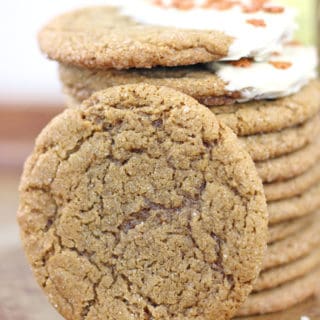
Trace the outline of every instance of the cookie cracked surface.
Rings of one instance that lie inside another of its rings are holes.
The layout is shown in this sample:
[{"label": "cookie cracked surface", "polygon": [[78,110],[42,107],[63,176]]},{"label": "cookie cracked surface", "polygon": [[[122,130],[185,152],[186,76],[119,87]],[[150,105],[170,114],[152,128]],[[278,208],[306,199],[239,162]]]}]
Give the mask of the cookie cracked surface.
[{"label": "cookie cracked surface", "polygon": [[30,263],[38,281],[53,304],[66,319],[124,319],[226,319],[232,317],[249,294],[261,267],[267,239],[267,209],[262,185],[252,161],[230,130],[218,121],[212,113],[193,99],[171,89],[142,85],[113,88],[96,94],[78,109],[68,109],[49,124],[37,139],[36,146],[25,167],[20,188],[21,197],[18,217],[24,246]]},{"label": "cookie cracked surface", "polygon": [[40,47],[50,58],[68,64],[91,68],[127,69],[132,68],[149,68],[160,65],[165,66],[171,66],[186,65],[216,61],[228,55],[230,45],[233,43],[233,38],[219,31],[189,30],[140,24],[128,17],[121,14],[118,8],[103,6],[101,7],[92,7],[81,9],[68,13],[56,18],[43,28],[39,36]]}]

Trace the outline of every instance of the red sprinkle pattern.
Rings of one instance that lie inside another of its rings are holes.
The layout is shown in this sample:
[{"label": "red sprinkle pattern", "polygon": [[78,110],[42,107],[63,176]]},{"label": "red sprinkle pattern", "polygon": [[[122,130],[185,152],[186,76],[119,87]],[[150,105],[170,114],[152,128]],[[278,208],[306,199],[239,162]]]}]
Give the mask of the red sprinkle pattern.
[{"label": "red sprinkle pattern", "polygon": [[[206,9],[227,10],[231,9],[236,6],[240,6],[244,13],[253,13],[261,11],[272,14],[277,14],[285,12],[285,8],[280,6],[271,6],[267,4],[271,1],[269,0],[251,0],[251,3],[247,5],[243,4],[241,1],[233,0],[206,0],[202,7],[202,8]],[[174,8],[182,10],[189,10],[193,9],[196,5],[195,0],[172,0],[170,5],[165,5],[164,0],[154,0],[153,3],[155,5],[167,8]]]}]

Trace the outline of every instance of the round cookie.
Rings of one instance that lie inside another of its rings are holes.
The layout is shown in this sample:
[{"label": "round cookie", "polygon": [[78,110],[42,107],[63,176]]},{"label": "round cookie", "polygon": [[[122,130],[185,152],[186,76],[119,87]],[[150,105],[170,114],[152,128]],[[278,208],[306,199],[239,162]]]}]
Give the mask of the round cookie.
[{"label": "round cookie", "polygon": [[315,166],[305,173],[301,175],[286,181],[282,182],[278,182],[264,185],[264,188],[267,200],[268,202],[291,198],[302,194],[308,190],[320,181],[320,164],[317,163]]},{"label": "round cookie", "polygon": [[187,319],[225,319],[231,317],[249,294],[260,270],[266,247],[268,217],[263,187],[250,157],[241,146],[233,132],[218,121],[210,111],[188,96],[170,89],[143,85],[114,88],[95,94],[78,109],[68,109],[52,121],[37,139],[36,146],[25,167],[20,188],[20,204],[18,218],[25,250],[38,282],[48,295],[51,302],[66,319]]},{"label": "round cookie", "polygon": [[190,65],[218,60],[228,56],[229,49],[233,42],[231,37],[219,31],[187,30],[169,27],[151,26],[139,24],[131,19],[121,14],[117,8],[104,6],[106,7],[94,7],[86,8],[65,14],[53,20],[40,32],[39,39],[41,50],[52,59],[68,64],[92,68],[110,68],[117,69],[140,68],[147,68],[160,65],[165,66]]},{"label": "round cookie", "polygon": [[320,232],[319,234],[320,225],[319,212],[315,217],[313,224],[293,235],[278,242],[272,244],[268,246],[268,248],[263,267],[263,271],[269,269],[283,265],[299,259],[309,254],[319,245],[320,241]]},{"label": "round cookie", "polygon": [[[168,2],[145,0],[128,1],[106,0],[104,4],[113,6],[90,7],[68,13],[53,20],[41,32],[39,38],[41,49],[51,58],[69,64],[91,68],[108,69],[148,68],[159,66],[174,66],[189,65],[220,60],[225,61],[236,61],[244,57],[251,57],[257,60],[268,57],[283,44],[292,40],[295,28],[295,15],[292,9],[288,7],[282,7],[280,12],[270,11],[264,2],[259,3],[255,0],[237,1],[237,3],[223,3],[217,4],[207,0],[201,3],[197,1],[173,0]],[[255,23],[257,19],[262,20],[264,24],[263,28]],[[198,19],[191,21],[196,14]],[[249,42],[247,38],[249,33],[251,37]],[[233,14],[236,8],[237,14]]]},{"label": "round cookie", "polygon": [[269,219],[269,224],[273,225],[285,221],[306,216],[315,211],[320,209],[320,183],[319,183],[304,193],[296,197],[277,201],[268,203]]},{"label": "round cookie", "polygon": [[64,87],[64,91],[66,95],[73,98],[75,103],[71,106],[79,105],[83,101],[87,99],[95,92],[111,87],[119,85],[143,83],[159,86],[166,86],[185,93],[193,97],[199,101],[203,101],[208,97],[215,97],[225,104],[234,103],[234,98],[225,91],[226,83],[213,72],[208,70],[205,65],[185,66],[180,67],[143,69],[116,70],[112,69],[105,70],[81,68],[65,64],[59,64],[59,71],[60,79]]},{"label": "round cookie", "polygon": [[[183,92],[195,98],[200,102],[210,107],[210,109],[240,136],[256,135],[262,133],[272,133],[304,123],[317,114],[320,109],[320,83],[316,80],[311,82],[297,93],[289,97],[273,100],[267,100],[233,104],[236,97],[229,93],[225,93],[225,83],[213,73],[200,66],[173,68],[166,68],[146,70],[129,70],[125,71],[109,70],[91,70],[64,65],[60,65],[60,77],[64,86],[64,90],[73,107],[77,106],[80,102],[90,97],[94,92],[121,84],[142,82],[170,87]],[[219,106],[214,107],[217,103]]]},{"label": "round cookie", "polygon": [[315,270],[306,276],[274,289],[251,295],[246,302],[237,313],[237,316],[249,316],[253,315],[273,313],[285,310],[298,304],[306,300],[317,292],[319,284],[320,271],[318,267]]},{"label": "round cookie", "polygon": [[309,215],[309,216],[304,217],[293,220],[286,221],[275,225],[271,225],[269,228],[269,235],[268,244],[271,244],[284,239],[304,229],[314,221],[314,217],[313,215]]},{"label": "round cookie", "polygon": [[254,161],[263,161],[279,157],[296,151],[306,146],[315,140],[315,139],[320,133],[320,117],[318,114],[317,116],[298,126],[292,127],[278,132],[249,136],[240,138],[246,149],[252,157]]},{"label": "round cookie", "polygon": [[[296,94],[281,99],[271,100],[254,101],[242,104],[238,104],[222,107],[210,107],[210,110],[214,113],[239,136],[244,136],[253,135],[259,133],[268,133],[281,130],[303,123],[317,114],[320,109],[320,81],[314,80]],[[207,105],[210,103],[207,101]]]},{"label": "round cookie", "polygon": [[264,183],[268,183],[286,180],[303,174],[311,168],[316,165],[316,164],[320,158],[320,138],[319,138],[304,148],[300,150],[290,154],[277,158],[261,162],[256,162],[256,166],[259,174]]},{"label": "round cookie", "polygon": [[320,250],[316,249],[315,251],[308,256],[287,265],[272,269],[261,273],[258,279],[254,288],[254,292],[259,292],[272,289],[284,284],[285,283],[304,276],[313,270],[320,265]]}]

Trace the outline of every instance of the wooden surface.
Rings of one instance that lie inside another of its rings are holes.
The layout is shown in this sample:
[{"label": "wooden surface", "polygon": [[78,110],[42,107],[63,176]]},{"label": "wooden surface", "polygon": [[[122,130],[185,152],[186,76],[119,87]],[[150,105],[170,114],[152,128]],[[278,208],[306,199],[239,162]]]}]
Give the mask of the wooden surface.
[{"label": "wooden surface", "polygon": [[[18,204],[17,188],[18,186],[19,174],[15,172],[4,172],[0,168],[0,320],[63,320],[52,307],[51,307],[42,293],[36,284],[29,269],[20,245],[18,231],[15,220],[15,215]],[[320,320],[320,293],[319,298],[315,298],[295,308],[283,313],[260,317],[250,318],[253,320],[300,320],[302,316],[307,316],[312,320]]]}]

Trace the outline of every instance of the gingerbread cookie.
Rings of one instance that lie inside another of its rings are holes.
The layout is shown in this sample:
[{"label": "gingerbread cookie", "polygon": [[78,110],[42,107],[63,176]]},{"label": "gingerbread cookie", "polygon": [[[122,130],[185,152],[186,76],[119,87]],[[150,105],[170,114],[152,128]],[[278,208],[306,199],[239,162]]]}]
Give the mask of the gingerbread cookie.
[{"label": "gingerbread cookie", "polygon": [[320,181],[320,164],[317,163],[314,167],[310,169],[305,173],[301,175],[286,181],[278,182],[264,185],[264,189],[265,191],[266,197],[269,202],[291,198],[302,194],[306,192]]},{"label": "gingerbread cookie", "polygon": [[316,268],[315,270],[306,276],[274,289],[251,295],[247,301],[237,313],[238,316],[245,316],[263,314],[272,313],[282,311],[294,306],[306,300],[317,292],[318,288],[320,275],[319,268]]},{"label": "gingerbread cookie", "polygon": [[254,135],[240,138],[246,149],[252,157],[254,161],[263,161],[283,156],[295,152],[313,142],[320,133],[320,117],[318,114],[317,116],[299,125],[277,132],[266,134]]},{"label": "gingerbread cookie", "polygon": [[239,136],[243,136],[254,135],[260,133],[268,133],[281,130],[303,123],[317,114],[320,109],[320,82],[313,81],[296,94],[285,98],[269,101],[254,101],[242,104],[238,104],[222,107],[211,107],[210,109]]},{"label": "gingerbread cookie", "polygon": [[302,149],[290,154],[277,158],[261,162],[256,162],[256,166],[260,176],[265,183],[268,183],[280,181],[287,180],[291,178],[296,177],[305,173],[311,168],[316,165],[320,157],[320,138],[317,138],[314,142]]},{"label": "gingerbread cookie", "polygon": [[[172,68],[144,70],[129,70],[125,71],[109,70],[92,70],[64,65],[60,65],[60,76],[67,97],[73,107],[77,107],[82,101],[90,97],[94,92],[114,86],[129,83],[145,83],[168,86],[188,94],[207,106],[240,136],[256,135],[262,133],[271,133],[305,123],[320,111],[320,85],[319,81],[313,81],[294,95],[276,100],[253,101],[244,103],[235,104],[235,93],[226,93],[225,84],[216,74],[207,71],[201,66],[195,66],[183,68]],[[295,144],[291,133],[292,143],[287,145]],[[213,106],[218,104],[223,106]],[[261,141],[260,137],[257,142]]]},{"label": "gingerbread cookie", "polygon": [[316,249],[314,252],[307,256],[292,263],[269,270],[261,273],[254,288],[254,292],[259,292],[272,289],[298,278],[304,276],[309,273],[313,270],[320,265],[320,250]]},{"label": "gingerbread cookie", "polygon": [[[288,8],[279,13],[268,12],[263,2],[258,8],[255,1],[234,4],[229,8],[218,9],[208,2],[209,6],[203,5],[198,8],[196,2],[186,10],[178,5],[185,5],[185,1],[172,1],[173,8],[168,12],[167,7],[159,2],[139,0],[133,3],[126,1],[111,1],[119,7],[95,7],[87,8],[68,13],[53,20],[41,31],[39,38],[42,50],[51,58],[64,63],[90,68],[110,68],[117,69],[140,68],[148,68],[156,66],[170,66],[189,65],[220,60],[237,60],[243,57],[264,57],[279,48],[279,44],[291,39],[295,30],[295,13]],[[264,24],[263,28],[254,23],[257,19],[261,20],[262,15]],[[239,14],[235,15],[232,6],[240,6]],[[251,42],[247,41],[247,33],[251,33]],[[200,20],[194,20],[195,13]]]},{"label": "gingerbread cookie", "polygon": [[270,225],[280,223],[287,220],[298,218],[306,216],[319,209],[320,209],[320,183],[319,183],[313,187],[302,194],[298,196],[291,198],[268,203],[269,221]]},{"label": "gingerbread cookie", "polygon": [[54,119],[39,136],[34,150],[25,167],[20,188],[19,220],[23,242],[28,258],[39,283],[47,294],[51,302],[66,319],[182,319],[224,319],[232,317],[240,305],[247,297],[260,270],[266,246],[267,234],[267,208],[262,185],[250,156],[242,147],[231,130],[219,122],[211,112],[191,98],[172,89],[141,85],[133,85],[114,88],[95,94],[78,109],[69,109]]},{"label": "gingerbread cookie", "polygon": [[316,248],[317,248],[320,242],[320,236],[319,229],[320,227],[319,212],[315,217],[313,224],[293,235],[278,242],[276,242],[268,246],[268,248],[264,263],[263,270],[265,270],[280,266],[294,261],[299,259],[309,254]]},{"label": "gingerbread cookie", "polygon": [[193,97],[199,101],[203,100],[208,97],[214,97],[223,104],[236,102],[234,98],[226,92],[226,83],[213,72],[208,71],[205,65],[200,65],[184,67],[141,69],[118,70],[110,69],[106,70],[82,68],[71,66],[73,65],[60,64],[59,69],[60,79],[63,85],[66,95],[73,98],[74,102],[73,106],[79,105],[84,100],[89,98],[93,93],[113,86],[129,84],[146,83],[154,85],[166,86],[185,93]]},{"label": "gingerbread cookie", "polygon": [[309,216],[287,221],[273,225],[269,226],[269,238],[268,243],[271,244],[278,241],[282,240],[304,229],[308,226],[314,221],[314,217],[313,215],[309,215]]},{"label": "gingerbread cookie", "polygon": [[[186,93],[211,106],[258,100],[282,98],[298,92],[311,80],[317,77],[316,71],[318,62],[316,49],[312,47],[306,47],[298,45],[286,45],[281,52],[278,51],[269,57],[265,57],[262,61],[256,62],[247,58],[231,62],[216,62],[211,64],[170,68],[163,68],[118,70],[100,69],[94,70],[66,65],[61,65],[61,79],[65,87],[66,93],[79,101],[89,97],[94,92],[116,85],[145,83],[170,87]],[[300,69],[303,62],[304,68]],[[277,82],[271,81],[277,78]]]}]

